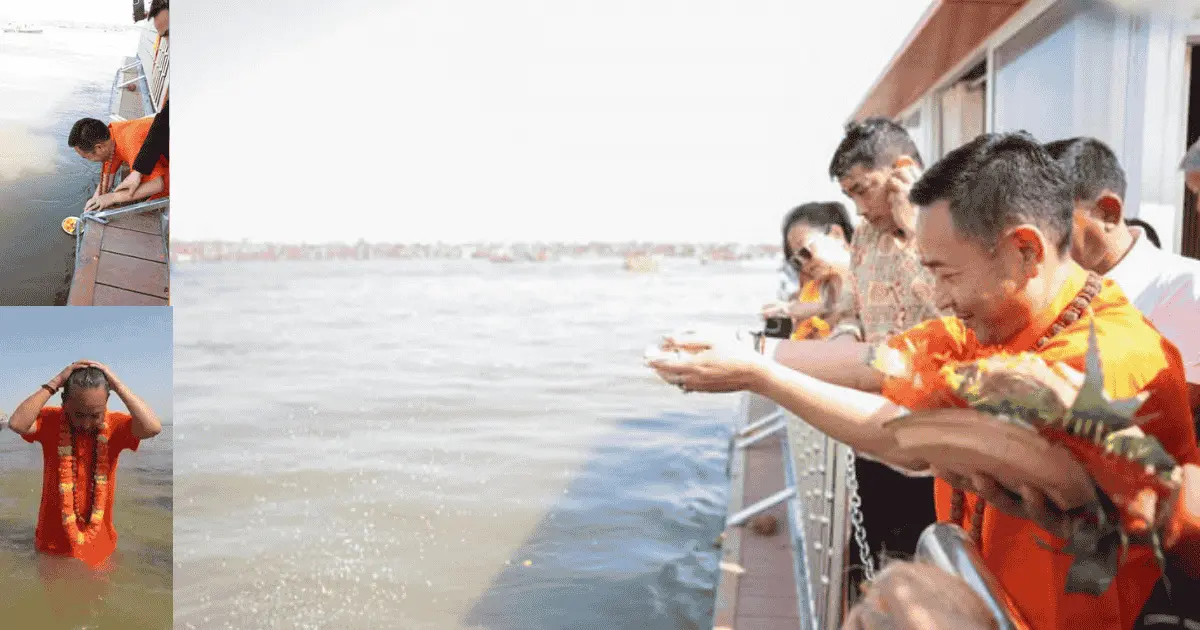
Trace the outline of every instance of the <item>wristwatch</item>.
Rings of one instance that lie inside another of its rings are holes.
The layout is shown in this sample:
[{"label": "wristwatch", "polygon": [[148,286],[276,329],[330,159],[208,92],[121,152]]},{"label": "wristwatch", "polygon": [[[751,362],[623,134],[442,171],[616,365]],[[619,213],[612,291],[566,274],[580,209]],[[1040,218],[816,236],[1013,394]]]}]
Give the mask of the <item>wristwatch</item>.
[{"label": "wristwatch", "polygon": [[57,393],[57,389],[51,386],[47,383],[40,386],[43,388],[47,390],[51,395],[53,395]]}]

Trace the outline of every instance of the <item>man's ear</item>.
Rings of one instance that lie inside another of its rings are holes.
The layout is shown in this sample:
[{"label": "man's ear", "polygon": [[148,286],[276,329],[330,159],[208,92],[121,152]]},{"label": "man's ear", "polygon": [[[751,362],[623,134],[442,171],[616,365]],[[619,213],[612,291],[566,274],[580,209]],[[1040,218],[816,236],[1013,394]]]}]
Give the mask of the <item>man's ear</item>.
[{"label": "man's ear", "polygon": [[1010,234],[1009,238],[1013,248],[1021,258],[1021,265],[1027,276],[1032,277],[1037,275],[1036,267],[1046,259],[1045,242],[1040,231],[1032,225],[1022,225],[1015,228]]},{"label": "man's ear", "polygon": [[830,226],[828,233],[829,236],[840,239],[849,241],[847,240],[845,233],[840,225],[835,224]]},{"label": "man's ear", "polygon": [[1121,197],[1110,191],[1104,190],[1095,201],[1095,212],[1097,216],[1105,225],[1109,229],[1123,224],[1124,220],[1123,213],[1123,201]]}]

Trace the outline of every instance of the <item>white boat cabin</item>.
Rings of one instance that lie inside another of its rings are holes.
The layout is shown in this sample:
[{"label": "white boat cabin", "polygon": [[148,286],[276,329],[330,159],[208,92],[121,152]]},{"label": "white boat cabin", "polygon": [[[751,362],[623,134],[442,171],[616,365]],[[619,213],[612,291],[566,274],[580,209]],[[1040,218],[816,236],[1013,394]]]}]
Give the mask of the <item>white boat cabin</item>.
[{"label": "white boat cabin", "polygon": [[1076,136],[1093,136],[1105,142],[1118,154],[1127,173],[1127,218],[1139,217],[1157,229],[1165,249],[1200,259],[1200,222],[1178,166],[1187,147],[1200,137],[1200,30],[1200,11],[1193,4],[1174,3],[1174,12],[1144,15],[1126,13],[1111,3],[1089,0],[936,0],[853,113],[852,120],[884,115],[901,121],[913,134],[927,165],[983,132],[1025,130],[1044,142]]}]

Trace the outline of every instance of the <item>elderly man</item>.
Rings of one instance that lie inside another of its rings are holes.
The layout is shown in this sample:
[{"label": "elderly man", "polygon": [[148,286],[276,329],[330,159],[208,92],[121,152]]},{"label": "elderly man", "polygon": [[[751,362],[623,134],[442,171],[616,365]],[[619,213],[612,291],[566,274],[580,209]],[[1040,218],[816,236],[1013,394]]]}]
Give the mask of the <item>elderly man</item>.
[{"label": "elderly man", "polygon": [[1200,261],[1161,250],[1150,243],[1141,230],[1131,229],[1124,221],[1125,175],[1114,153],[1104,143],[1092,138],[1076,138],[1049,143],[1045,147],[1073,179],[1075,207],[1071,255],[1083,267],[1114,280],[1130,300],[1162,334],[1178,348],[1183,359],[1190,392],[1190,404],[1200,422]]},{"label": "elderly man", "polygon": [[[154,412],[103,364],[84,360],[70,365],[31,394],[11,415],[9,426],[29,443],[40,443],[44,457],[43,489],[35,540],[37,551],[53,556],[77,558],[92,566],[101,565],[116,550],[117,536],[112,520],[118,459],[123,450],[136,451],[141,440],[155,437],[161,430],[161,424]],[[129,414],[107,410],[110,392],[115,392],[129,410]],[[46,407],[49,398],[62,390],[62,407]]]},{"label": "elderly man", "polygon": [[[889,339],[884,347],[846,343],[839,356],[807,366],[807,375],[767,359],[776,349],[760,341],[757,352],[732,335],[668,339],[668,343],[696,352],[685,360],[655,359],[650,363],[664,379],[686,390],[713,391],[749,390],[770,398],[831,437],[892,466],[913,473],[930,472],[926,463],[901,454],[884,424],[911,411],[962,407],[949,371],[1007,355],[1030,352],[1050,365],[1061,364],[1083,372],[1092,325],[1097,332],[1107,395],[1119,400],[1147,392],[1142,428],[1179,462],[1200,462],[1179,352],[1148,324],[1115,284],[1083,269],[1069,258],[1074,208],[1071,179],[1043,147],[1025,133],[983,135],[951,153],[925,173],[912,189],[911,200],[922,208],[916,232],[924,266],[935,275],[938,305],[956,316],[925,322]],[[973,493],[938,479],[934,496],[939,520],[957,522],[978,533],[981,557],[1008,595],[1013,612],[1034,630],[1082,627],[1106,630],[1131,628],[1161,573],[1150,550],[1132,548],[1109,587],[1101,596],[1065,593],[1071,561],[1038,543],[1061,547],[1060,528],[1040,509],[1047,499],[1027,488],[1003,489],[993,480],[977,476],[966,481]],[[909,368],[886,377],[873,367],[879,357],[892,357]]]}]

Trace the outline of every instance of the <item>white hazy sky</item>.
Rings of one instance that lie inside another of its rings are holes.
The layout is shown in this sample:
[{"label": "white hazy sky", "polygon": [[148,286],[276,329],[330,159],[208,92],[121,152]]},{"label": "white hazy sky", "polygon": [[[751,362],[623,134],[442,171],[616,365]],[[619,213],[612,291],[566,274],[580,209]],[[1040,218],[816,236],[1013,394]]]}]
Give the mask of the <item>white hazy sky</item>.
[{"label": "white hazy sky", "polygon": [[[0,22],[35,22],[45,20],[63,20],[121,25],[132,24],[132,2],[117,0],[58,0],[33,2],[21,0],[0,0]],[[149,7],[149,0],[146,0],[146,6]]]},{"label": "white hazy sky", "polygon": [[[782,213],[803,201],[841,198],[825,172],[845,120],[929,4],[928,0],[825,2],[794,0],[459,0],[246,2],[239,0],[179,3],[172,13],[172,160],[173,234],[181,239],[462,241],[480,239],[775,241]],[[105,0],[127,11],[125,0]]]}]

